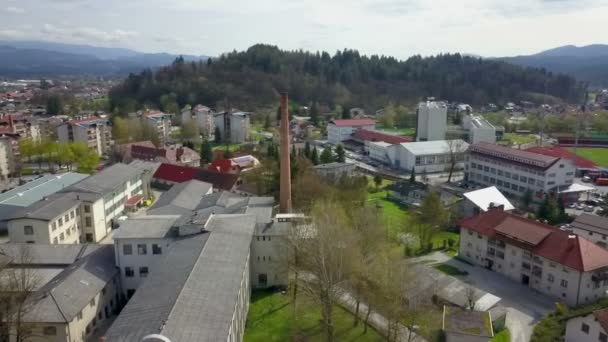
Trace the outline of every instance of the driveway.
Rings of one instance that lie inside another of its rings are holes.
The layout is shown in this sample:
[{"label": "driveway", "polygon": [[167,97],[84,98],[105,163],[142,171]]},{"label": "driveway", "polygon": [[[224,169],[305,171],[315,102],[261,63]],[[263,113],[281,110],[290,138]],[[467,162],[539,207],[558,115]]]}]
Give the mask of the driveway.
[{"label": "driveway", "polygon": [[[507,312],[507,317],[506,324],[511,334],[511,342],[529,342],[533,329],[536,323],[546,315],[554,310],[556,299],[539,293],[498,273],[487,270],[481,267],[473,266],[451,258],[440,252],[436,252],[426,257],[417,260],[435,260],[440,263],[443,262],[469,273],[466,277],[452,277],[442,273],[442,276],[453,279],[457,279],[476,288],[479,294],[487,293],[498,298],[497,305],[505,308]],[[425,264],[426,268],[427,267],[434,272],[433,263]]]}]

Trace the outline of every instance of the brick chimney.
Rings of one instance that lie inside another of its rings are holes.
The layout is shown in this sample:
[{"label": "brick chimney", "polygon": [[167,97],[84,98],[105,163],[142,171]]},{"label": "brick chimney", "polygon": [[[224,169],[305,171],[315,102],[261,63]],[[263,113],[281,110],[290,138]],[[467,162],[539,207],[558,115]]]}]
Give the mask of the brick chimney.
[{"label": "brick chimney", "polygon": [[280,181],[280,213],[289,213],[291,210],[291,183],[290,160],[290,139],[289,128],[288,105],[288,95],[286,92],[281,94],[281,111],[280,134]]}]

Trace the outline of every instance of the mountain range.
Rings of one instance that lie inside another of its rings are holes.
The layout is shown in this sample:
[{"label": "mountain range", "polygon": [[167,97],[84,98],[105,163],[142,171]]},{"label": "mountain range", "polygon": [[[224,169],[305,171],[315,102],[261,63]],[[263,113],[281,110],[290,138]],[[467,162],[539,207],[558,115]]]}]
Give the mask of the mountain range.
[{"label": "mountain range", "polygon": [[527,66],[544,68],[549,71],[568,74],[574,77],[578,80],[587,83],[591,86],[600,87],[604,87],[608,86],[608,45],[595,44],[586,46],[579,47],[572,45],[568,45],[544,51],[533,55],[510,57],[504,57],[498,59],[511,63]]},{"label": "mountain range", "polygon": [[[180,56],[166,53],[145,53],[123,48],[112,48],[38,41],[0,41],[0,76],[11,77],[40,76],[98,75],[109,76],[122,76],[132,72],[138,72],[146,68],[155,68],[169,64]],[[208,60],[208,56],[181,55],[185,61],[191,61]]]}]

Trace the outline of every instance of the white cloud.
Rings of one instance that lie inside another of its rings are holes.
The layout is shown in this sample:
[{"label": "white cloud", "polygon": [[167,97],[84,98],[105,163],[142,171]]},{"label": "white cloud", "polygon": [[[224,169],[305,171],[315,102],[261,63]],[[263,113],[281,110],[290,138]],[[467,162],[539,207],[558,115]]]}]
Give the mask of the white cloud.
[{"label": "white cloud", "polygon": [[25,9],[23,8],[11,6],[10,6],[5,9],[5,10],[10,13],[17,14],[21,14],[25,13]]}]

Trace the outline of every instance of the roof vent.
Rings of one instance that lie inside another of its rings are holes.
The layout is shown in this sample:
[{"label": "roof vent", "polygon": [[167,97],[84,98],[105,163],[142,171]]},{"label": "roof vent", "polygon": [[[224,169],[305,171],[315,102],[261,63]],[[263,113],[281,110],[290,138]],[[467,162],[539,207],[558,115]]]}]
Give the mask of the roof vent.
[{"label": "roof vent", "polygon": [[568,239],[571,240],[572,239],[576,239],[576,235],[568,235]]}]

